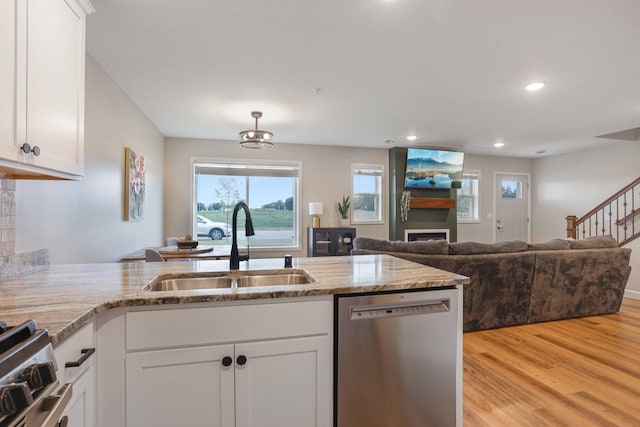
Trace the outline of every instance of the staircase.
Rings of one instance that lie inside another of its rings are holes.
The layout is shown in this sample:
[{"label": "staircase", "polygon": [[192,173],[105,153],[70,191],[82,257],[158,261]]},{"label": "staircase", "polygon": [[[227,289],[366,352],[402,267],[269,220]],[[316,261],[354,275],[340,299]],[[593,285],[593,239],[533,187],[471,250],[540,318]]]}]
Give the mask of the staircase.
[{"label": "staircase", "polygon": [[595,236],[606,235],[614,237],[621,247],[640,236],[640,177],[639,177],[582,217],[567,216],[567,238],[584,239]]}]

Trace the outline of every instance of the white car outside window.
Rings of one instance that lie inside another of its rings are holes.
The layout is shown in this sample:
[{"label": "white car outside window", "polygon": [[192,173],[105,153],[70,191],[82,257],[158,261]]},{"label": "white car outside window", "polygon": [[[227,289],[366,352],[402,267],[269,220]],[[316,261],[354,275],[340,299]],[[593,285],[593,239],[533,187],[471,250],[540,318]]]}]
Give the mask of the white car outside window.
[{"label": "white car outside window", "polygon": [[214,240],[220,240],[231,235],[231,228],[228,223],[219,222],[215,222],[208,219],[200,215],[197,215],[197,232],[198,236],[207,236]]}]

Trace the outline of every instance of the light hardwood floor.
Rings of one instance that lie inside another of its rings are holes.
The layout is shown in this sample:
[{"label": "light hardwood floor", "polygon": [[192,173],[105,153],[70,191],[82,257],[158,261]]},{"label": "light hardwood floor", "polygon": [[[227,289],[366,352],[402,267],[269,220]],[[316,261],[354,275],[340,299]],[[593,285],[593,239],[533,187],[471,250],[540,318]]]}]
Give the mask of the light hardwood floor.
[{"label": "light hardwood floor", "polygon": [[612,315],[597,316],[468,333],[464,334],[464,427],[481,426],[572,426],[640,426],[640,301],[625,299],[620,312]]}]

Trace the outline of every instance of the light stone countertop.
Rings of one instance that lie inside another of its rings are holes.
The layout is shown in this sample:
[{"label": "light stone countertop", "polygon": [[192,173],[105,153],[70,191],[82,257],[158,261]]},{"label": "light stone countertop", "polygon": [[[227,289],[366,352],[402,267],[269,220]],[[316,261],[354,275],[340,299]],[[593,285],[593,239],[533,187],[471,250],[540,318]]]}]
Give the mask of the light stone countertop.
[{"label": "light stone countertop", "polygon": [[[35,320],[39,328],[47,328],[54,346],[90,320],[98,313],[111,308],[133,306],[165,304],[177,304],[252,299],[310,296],[427,288],[468,284],[469,278],[387,255],[362,255],[343,257],[293,258],[293,268],[304,270],[315,279],[314,283],[298,285],[249,287],[244,288],[151,292],[143,290],[144,286],[158,279],[181,276],[186,274],[223,272],[228,271],[229,261],[187,261],[156,263],[133,262],[120,263],[51,265],[45,269],[0,281],[0,319],[13,326],[29,319]],[[270,270],[277,269],[285,271],[282,258],[268,259],[251,259],[248,264],[242,261],[240,270]]]}]

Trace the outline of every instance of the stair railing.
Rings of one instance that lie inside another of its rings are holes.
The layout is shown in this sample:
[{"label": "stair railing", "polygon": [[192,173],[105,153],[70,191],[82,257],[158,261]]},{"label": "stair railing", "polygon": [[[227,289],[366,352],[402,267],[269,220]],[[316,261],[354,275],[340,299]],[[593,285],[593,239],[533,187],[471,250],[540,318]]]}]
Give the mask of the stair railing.
[{"label": "stair railing", "polygon": [[640,236],[640,177],[639,177],[586,214],[579,218],[575,216],[567,216],[567,238],[581,239],[601,235],[607,235],[615,238],[620,247]]}]

